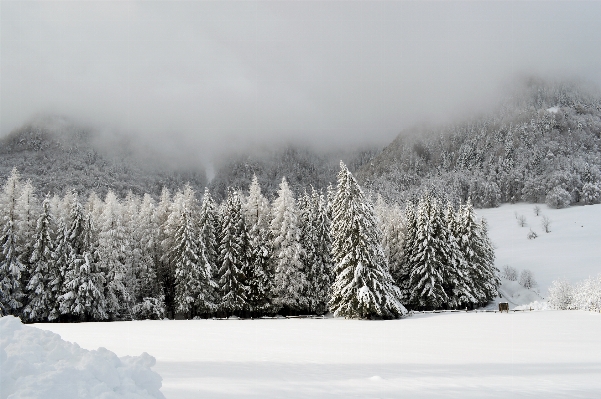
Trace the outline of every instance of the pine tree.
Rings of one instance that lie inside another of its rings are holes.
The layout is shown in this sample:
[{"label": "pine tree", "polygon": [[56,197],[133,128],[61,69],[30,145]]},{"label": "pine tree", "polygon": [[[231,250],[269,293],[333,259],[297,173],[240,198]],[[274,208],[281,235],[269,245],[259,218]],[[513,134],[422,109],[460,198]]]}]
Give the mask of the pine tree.
[{"label": "pine tree", "polygon": [[412,260],[418,250],[417,229],[417,211],[415,203],[407,202],[405,210],[405,228],[403,240],[401,247],[399,263],[397,267],[391,267],[391,273],[395,282],[399,286],[402,295],[401,298],[402,303],[409,304],[412,296],[411,273],[413,266]]},{"label": "pine tree", "polygon": [[132,309],[133,314],[136,319],[163,319],[165,316],[165,311],[164,296],[157,276],[155,260],[155,254],[158,237],[158,228],[153,217],[155,208],[153,200],[149,194],[145,194],[140,205],[138,214],[133,222],[133,244],[132,251],[133,260],[137,265],[137,276],[138,284],[135,293],[135,304]]},{"label": "pine tree", "polygon": [[220,310],[227,314],[238,313],[249,309],[248,300],[248,289],[244,272],[248,267],[248,247],[246,227],[242,211],[242,206],[240,198],[237,192],[230,190],[222,212],[222,229],[220,239],[220,244],[219,261],[221,266],[219,272],[219,284],[221,296]]},{"label": "pine tree", "polygon": [[20,193],[19,173],[14,168],[6,183],[0,196],[0,298],[0,312],[4,315],[9,314],[18,315],[23,305],[24,296],[21,281],[21,277],[24,267],[20,260],[21,249],[18,244],[17,227],[16,203]]},{"label": "pine tree", "polygon": [[333,219],[331,227],[333,240],[332,251],[336,277],[332,290],[332,296],[329,306],[336,316],[343,316],[347,318],[395,317],[403,316],[407,312],[400,301],[400,290],[394,283],[389,273],[384,254],[381,246],[372,206],[367,202],[362,191],[357,182],[345,165],[341,162],[341,170],[338,175],[338,188],[332,205]]},{"label": "pine tree", "polygon": [[271,258],[272,252],[268,218],[269,218],[269,205],[267,199],[263,196],[256,176],[254,176],[249,189],[249,196],[244,208],[245,214],[246,225],[249,226],[248,231],[249,260],[247,269],[245,272],[249,291],[247,297],[250,310],[255,314],[262,314],[272,312],[272,303],[274,295],[274,274],[271,265]]},{"label": "pine tree", "polygon": [[21,283],[22,287],[26,287],[30,277],[33,268],[30,262],[31,256],[33,249],[38,209],[38,205],[33,186],[29,179],[21,186],[20,193],[16,202],[15,211],[17,223],[16,224],[17,244],[20,249],[19,254],[19,260],[23,266],[23,270],[21,276]]},{"label": "pine tree", "polygon": [[31,321],[44,321],[48,319],[50,315],[50,311],[56,307],[56,298],[52,292],[51,282],[55,279],[57,270],[54,266],[53,254],[54,250],[53,218],[50,209],[50,198],[48,194],[42,204],[42,212],[37,220],[35,234],[35,240],[30,260],[30,264],[34,266],[31,277],[28,283],[27,288],[29,302],[24,311],[25,316]]},{"label": "pine tree", "polygon": [[449,300],[446,305],[451,308],[458,308],[476,302],[474,294],[473,284],[470,280],[469,265],[462,249],[458,242],[461,233],[459,231],[459,212],[456,212],[449,202],[444,213],[447,226],[446,234],[447,250],[447,274],[445,278],[445,288]]},{"label": "pine tree", "polygon": [[155,225],[159,228],[157,232],[158,236],[154,253],[157,273],[163,292],[165,302],[165,306],[168,316],[173,318],[175,315],[175,305],[174,301],[175,295],[175,272],[170,266],[168,257],[169,249],[173,247],[172,238],[167,233],[167,222],[172,210],[171,195],[168,189],[163,188],[160,199],[153,216]]},{"label": "pine tree", "polygon": [[167,222],[167,233],[173,237],[172,244],[168,255],[171,266],[175,272],[175,299],[176,311],[184,313],[191,317],[201,313],[210,313],[216,309],[214,290],[218,287],[211,277],[211,267],[206,257],[206,252],[203,247],[203,242],[199,238],[197,221],[194,216],[197,212],[197,206],[193,191],[188,184],[182,192],[178,193],[174,199],[173,210]]},{"label": "pine tree", "polygon": [[[211,275],[213,280],[217,281],[219,273],[218,256],[219,246],[218,237],[219,227],[218,222],[217,207],[208,189],[206,187],[205,189],[199,213],[199,236],[206,254],[207,261],[211,267]],[[218,302],[216,297],[215,302]]]},{"label": "pine tree", "polygon": [[331,247],[330,222],[328,215],[327,203],[324,197],[319,195],[317,191],[312,188],[311,196],[307,192],[299,202],[302,228],[302,244],[304,251],[303,263],[307,273],[308,289],[306,294],[309,301],[309,312],[317,314],[323,314],[327,312],[333,278],[333,269],[330,256]]},{"label": "pine tree", "polygon": [[82,320],[102,320],[108,318],[104,293],[104,286],[106,282],[106,278],[103,272],[98,266],[98,261],[94,255],[97,251],[94,247],[95,239],[93,227],[90,217],[84,213],[84,209],[76,194],[72,192],[69,197],[70,203],[69,227],[66,231],[66,242],[67,266],[64,274],[63,293],[58,299],[60,304],[60,312],[66,319],[78,318]]},{"label": "pine tree", "polygon": [[131,266],[131,251],[124,223],[122,206],[115,194],[109,189],[104,202],[103,210],[98,219],[98,242],[95,257],[98,261],[98,266],[104,273],[106,280],[106,286],[104,294],[108,314],[114,319],[125,317],[131,317],[132,296],[131,287],[126,286],[126,276]]},{"label": "pine tree", "polygon": [[275,265],[275,288],[276,294],[275,305],[280,308],[284,308],[288,311],[296,312],[309,308],[309,302],[306,296],[308,284],[302,260],[304,252],[300,242],[300,230],[296,202],[285,178],[283,178],[278,191],[278,197],[273,201],[271,228],[273,239],[273,257]]}]

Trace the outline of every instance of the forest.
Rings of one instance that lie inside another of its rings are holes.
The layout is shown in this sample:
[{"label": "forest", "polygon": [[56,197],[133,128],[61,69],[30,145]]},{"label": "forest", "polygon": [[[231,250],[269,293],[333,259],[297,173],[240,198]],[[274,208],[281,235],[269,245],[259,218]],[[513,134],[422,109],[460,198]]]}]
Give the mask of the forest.
[{"label": "forest", "polygon": [[38,198],[31,181],[23,181],[15,168],[4,184],[0,196],[0,303],[2,314],[18,315],[25,321],[87,321],[208,317],[255,317],[281,315],[321,315],[328,312],[347,318],[398,318],[407,314],[407,309],[452,309],[478,306],[496,297],[499,281],[494,264],[494,252],[484,220],[477,220],[471,202],[453,204],[427,192],[402,205],[386,203],[382,197],[367,197],[350,171],[342,162],[336,186],[320,192],[310,187],[295,195],[283,177],[274,201],[267,201],[255,176],[246,192],[229,188],[225,199],[218,204],[207,189],[199,196],[188,184],[173,194],[165,188],[157,201],[150,195],[138,196],[131,193],[121,199],[110,190],[103,199],[93,192],[85,200],[74,190]]}]

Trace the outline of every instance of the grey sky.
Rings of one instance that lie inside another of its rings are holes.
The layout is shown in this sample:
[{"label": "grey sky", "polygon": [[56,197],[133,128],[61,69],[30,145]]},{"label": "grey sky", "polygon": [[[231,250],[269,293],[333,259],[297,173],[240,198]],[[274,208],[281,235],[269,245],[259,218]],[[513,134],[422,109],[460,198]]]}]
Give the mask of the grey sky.
[{"label": "grey sky", "polygon": [[1,1],[0,128],[3,135],[38,114],[62,114],[107,130],[131,132],[175,151],[179,148],[201,156],[214,155],[228,149],[298,140],[328,147],[369,143],[384,144],[405,128],[423,121],[442,121],[456,114],[491,102],[500,86],[521,74],[581,76],[601,83],[601,2],[349,2],[345,1],[219,2],[192,1],[188,2],[19,2]]}]

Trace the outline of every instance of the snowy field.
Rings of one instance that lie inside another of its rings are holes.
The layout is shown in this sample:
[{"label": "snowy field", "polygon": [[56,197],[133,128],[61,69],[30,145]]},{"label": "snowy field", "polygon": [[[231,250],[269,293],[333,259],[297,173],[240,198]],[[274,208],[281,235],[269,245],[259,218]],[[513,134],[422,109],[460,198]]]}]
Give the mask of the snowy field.
[{"label": "snowy field", "polygon": [[59,333],[64,339],[78,342],[83,348],[94,349],[103,346],[121,356],[149,353],[158,360],[154,370],[163,377],[163,393],[168,399],[193,398],[395,398],[403,397],[494,398],[598,398],[601,391],[601,340],[597,339],[601,326],[601,314],[581,311],[546,311],[503,314],[475,313],[422,314],[395,321],[359,321],[335,319],[147,321],[69,324],[38,324],[34,326]]},{"label": "snowy field", "polygon": [[[495,265],[500,269],[506,264],[519,270],[530,269],[539,285],[540,292],[543,297],[547,296],[547,291],[553,280],[563,277],[573,283],[601,274],[601,205],[576,206],[564,209],[551,209],[540,203],[541,215],[536,217],[533,204],[505,204],[497,208],[476,210],[478,215],[486,218],[489,223],[489,234],[495,247],[496,260]],[[551,220],[551,233],[545,233],[541,225],[542,215],[548,216]],[[519,227],[515,214],[526,216],[527,227]],[[538,234],[538,238],[531,240],[527,239],[530,228]]]}]

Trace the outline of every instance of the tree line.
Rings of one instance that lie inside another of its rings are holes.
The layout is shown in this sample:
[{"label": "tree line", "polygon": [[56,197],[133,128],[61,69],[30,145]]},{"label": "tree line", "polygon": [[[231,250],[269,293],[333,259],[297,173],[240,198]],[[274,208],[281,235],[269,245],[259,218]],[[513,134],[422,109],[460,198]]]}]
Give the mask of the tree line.
[{"label": "tree line", "polygon": [[46,195],[40,202],[30,181],[22,182],[16,169],[7,179],[0,194],[0,312],[17,315],[28,321],[83,321],[209,317],[318,314],[329,312],[348,318],[395,318],[403,316],[410,309],[463,308],[485,303],[496,296],[499,282],[494,265],[494,253],[484,220],[477,220],[470,202],[455,207],[427,193],[404,206],[386,204],[380,197],[372,203],[342,162],[337,187],[329,187],[327,191],[305,190],[297,199],[283,177],[275,199],[271,202],[263,195],[257,179],[253,179],[247,193],[229,187],[225,201],[217,203],[206,188],[200,200],[188,184],[173,195],[165,189],[157,201],[147,194],[142,197],[131,194],[120,200],[111,190],[102,201],[93,191],[85,201],[73,190],[62,197]]}]

